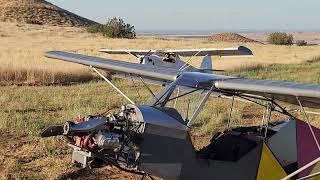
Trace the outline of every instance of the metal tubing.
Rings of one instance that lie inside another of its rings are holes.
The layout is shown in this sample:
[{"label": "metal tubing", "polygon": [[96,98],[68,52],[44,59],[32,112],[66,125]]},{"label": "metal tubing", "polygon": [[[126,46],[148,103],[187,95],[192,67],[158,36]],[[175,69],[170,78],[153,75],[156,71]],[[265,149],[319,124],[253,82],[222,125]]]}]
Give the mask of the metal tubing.
[{"label": "metal tubing", "polygon": [[109,80],[99,72],[96,68],[92,67],[91,68],[101,77],[109,84],[118,92],[124,97],[132,104],[136,104],[128,97],[119,89]]}]

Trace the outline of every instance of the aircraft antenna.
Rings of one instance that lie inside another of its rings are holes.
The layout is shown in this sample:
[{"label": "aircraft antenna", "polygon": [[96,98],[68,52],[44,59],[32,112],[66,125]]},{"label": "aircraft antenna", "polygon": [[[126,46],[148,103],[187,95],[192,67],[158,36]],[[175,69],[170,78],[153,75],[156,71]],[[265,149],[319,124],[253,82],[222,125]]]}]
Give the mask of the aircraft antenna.
[{"label": "aircraft antenna", "polygon": [[119,89],[109,80],[104,76],[94,67],[90,66],[97,74],[101,77],[109,84],[118,92],[126,99],[132,104],[135,104],[134,101],[133,101],[127,96]]}]

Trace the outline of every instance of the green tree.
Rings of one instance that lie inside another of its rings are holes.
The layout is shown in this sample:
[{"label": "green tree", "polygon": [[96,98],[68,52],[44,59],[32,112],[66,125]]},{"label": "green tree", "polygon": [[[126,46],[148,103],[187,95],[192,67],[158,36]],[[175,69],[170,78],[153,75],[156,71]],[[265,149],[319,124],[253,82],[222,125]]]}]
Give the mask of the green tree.
[{"label": "green tree", "polygon": [[95,33],[101,33],[103,36],[113,38],[134,38],[136,37],[135,28],[130,24],[125,23],[123,19],[115,17],[114,17],[110,19],[109,19],[106,24],[102,25],[100,24],[92,26],[88,28],[88,32]]},{"label": "green tree", "polygon": [[293,36],[294,35],[285,33],[279,32],[276,32],[269,34],[268,38],[268,42],[271,44],[280,45],[292,45],[294,40]]}]

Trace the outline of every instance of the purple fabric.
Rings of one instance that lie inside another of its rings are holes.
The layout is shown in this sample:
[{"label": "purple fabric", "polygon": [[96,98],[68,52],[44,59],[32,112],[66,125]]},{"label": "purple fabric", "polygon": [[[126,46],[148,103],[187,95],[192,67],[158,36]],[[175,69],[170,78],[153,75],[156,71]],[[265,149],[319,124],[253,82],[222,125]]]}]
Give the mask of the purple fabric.
[{"label": "purple fabric", "polygon": [[[300,168],[309,163],[320,156],[320,153],[315,142],[311,132],[308,126],[308,124],[300,120],[296,120],[297,139],[297,143],[298,163],[298,168]],[[302,177],[310,174],[315,165],[313,165],[300,173],[298,177]],[[319,143],[320,141],[320,129],[318,129],[312,126],[312,128],[318,141]]]}]

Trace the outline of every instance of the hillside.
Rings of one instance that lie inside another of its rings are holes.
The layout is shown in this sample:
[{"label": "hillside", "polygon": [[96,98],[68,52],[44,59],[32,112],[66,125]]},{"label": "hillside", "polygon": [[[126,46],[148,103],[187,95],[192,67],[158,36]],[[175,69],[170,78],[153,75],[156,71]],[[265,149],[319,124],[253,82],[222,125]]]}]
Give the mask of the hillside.
[{"label": "hillside", "polygon": [[16,22],[20,23],[20,22],[32,24],[38,24],[60,26],[74,26],[76,27],[89,26],[96,23],[96,22],[86,19],[52,4],[43,0],[0,0],[0,21],[11,22]]}]

